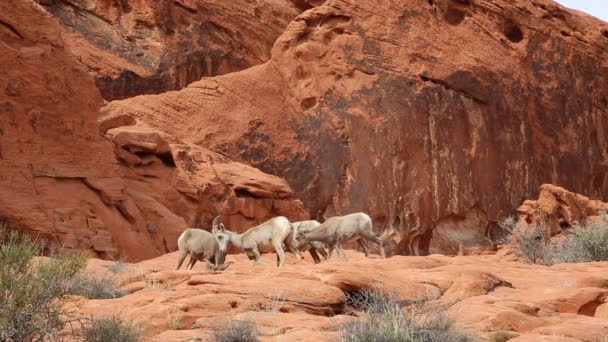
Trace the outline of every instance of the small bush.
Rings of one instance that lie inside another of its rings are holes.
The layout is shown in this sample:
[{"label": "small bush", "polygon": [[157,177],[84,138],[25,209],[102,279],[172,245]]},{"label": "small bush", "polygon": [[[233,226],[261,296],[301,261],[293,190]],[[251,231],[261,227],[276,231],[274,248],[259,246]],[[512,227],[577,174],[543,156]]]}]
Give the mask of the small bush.
[{"label": "small bush", "polygon": [[498,222],[498,226],[502,229],[497,233],[497,235],[495,239],[498,243],[505,244],[509,243],[511,235],[512,235],[513,231],[517,225],[517,219],[513,216],[509,216]]},{"label": "small bush", "polygon": [[518,336],[518,334],[514,332],[508,331],[497,331],[490,334],[489,337],[490,342],[505,342]]},{"label": "small bush", "polygon": [[528,226],[524,224],[516,224],[512,231],[512,234],[510,235],[509,244],[516,250],[517,254],[531,262],[537,264],[543,264],[547,262],[548,254],[549,252],[548,247],[551,238],[549,229],[545,223],[545,221],[541,221],[540,225]]},{"label": "small bush", "polygon": [[562,263],[578,263],[587,262],[591,260],[580,239],[574,234],[570,234],[570,235],[559,241],[552,243],[545,247],[545,255],[542,260],[542,264],[547,265],[552,265]]},{"label": "small bush", "polygon": [[213,334],[213,341],[220,342],[255,342],[259,341],[257,337],[258,331],[256,323],[251,320],[237,320],[231,319],[225,324],[214,329]]},{"label": "small bush", "polygon": [[402,309],[395,294],[383,292],[378,287],[358,292],[354,296],[350,295],[349,303],[356,308],[362,308],[366,315],[364,319],[351,321],[341,327],[340,332],[340,341],[347,342],[424,342],[430,341],[455,342],[471,341],[471,337],[454,328],[453,322],[436,303],[422,302],[411,303],[406,309]]},{"label": "small bush", "polygon": [[112,299],[121,297],[125,295],[124,291],[119,290],[117,283],[112,278],[105,276],[100,277],[84,274],[78,274],[73,278],[69,292],[71,295],[78,295],[90,299]]},{"label": "small bush", "polygon": [[108,267],[108,271],[116,274],[122,272],[127,266],[125,262],[126,259],[123,257],[118,257],[120,258],[116,259],[115,263]]},{"label": "small bush", "polygon": [[282,296],[282,292],[278,291],[271,297],[271,303],[267,304],[261,306],[262,311],[269,312],[279,312],[282,308],[285,302],[285,300]]},{"label": "small bush", "polygon": [[175,308],[169,313],[168,318],[168,327],[172,330],[179,330],[182,324],[182,314],[179,308]]},{"label": "small bush", "polygon": [[86,258],[81,255],[61,255],[51,248],[51,258],[45,259],[35,259],[47,247],[15,231],[9,231],[4,225],[0,225],[0,341],[15,342],[21,342],[51,340],[55,339],[57,332],[64,328],[69,315],[65,310],[62,302],[69,294],[72,278],[86,265]]},{"label": "small bush", "polygon": [[116,316],[108,316],[92,319],[90,323],[85,326],[82,331],[82,337],[85,342],[138,342],[143,340],[143,332],[141,328],[137,326],[132,322],[115,315]]},{"label": "small bush", "polygon": [[548,232],[551,231],[543,220],[540,225],[533,226],[529,226],[517,223],[511,231],[509,242],[519,255],[531,262],[537,264],[551,265],[559,263],[577,263],[593,261],[604,261],[608,260],[608,216],[602,212],[600,221],[593,221],[585,225],[574,223],[572,228],[559,239],[553,242]]},{"label": "small bush", "polygon": [[169,286],[165,281],[157,279],[145,279],[145,288],[150,289],[167,289],[170,287]]},{"label": "small bush", "polygon": [[601,212],[601,221],[595,221],[590,223],[585,227],[576,226],[574,230],[575,236],[580,240],[583,247],[591,261],[604,261],[608,260],[608,217],[605,212]]}]

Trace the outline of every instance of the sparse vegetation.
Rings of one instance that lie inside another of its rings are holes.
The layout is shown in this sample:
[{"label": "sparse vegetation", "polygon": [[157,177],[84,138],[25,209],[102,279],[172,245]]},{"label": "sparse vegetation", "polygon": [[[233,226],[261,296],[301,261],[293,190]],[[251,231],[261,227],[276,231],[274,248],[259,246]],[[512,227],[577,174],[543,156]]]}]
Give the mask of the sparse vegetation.
[{"label": "sparse vegetation", "polygon": [[549,244],[551,240],[550,231],[545,222],[541,220],[541,224],[529,226],[523,224],[517,223],[513,229],[510,238],[509,243],[521,257],[532,263],[539,264],[545,264],[548,262],[549,252]]},{"label": "sparse vegetation", "polygon": [[69,295],[73,277],[86,265],[86,258],[81,255],[67,255],[61,254],[51,248],[51,258],[38,259],[34,258],[41,255],[46,246],[24,235],[7,229],[4,225],[0,225],[0,304],[0,341],[14,342],[41,341],[54,340],[58,331],[64,328],[69,317],[69,313],[65,310],[62,302]]},{"label": "sparse vegetation", "polygon": [[404,308],[401,307],[396,294],[385,292],[376,287],[369,290],[362,291],[347,295],[347,303],[357,310],[362,310],[364,314],[363,318],[351,321],[342,326],[340,330],[340,342],[425,342],[429,341],[456,342],[472,341],[471,337],[455,328],[453,322],[437,304],[423,301],[411,303]]},{"label": "sparse vegetation", "polygon": [[516,337],[519,334],[509,331],[495,331],[489,335],[489,338],[490,342],[505,342]]},{"label": "sparse vegetation", "polygon": [[600,212],[600,220],[591,222],[584,227],[575,226],[574,231],[575,236],[580,240],[584,249],[591,261],[604,261],[608,260],[608,215],[604,212]]},{"label": "sparse vegetation", "polygon": [[169,285],[165,282],[163,280],[155,279],[145,279],[145,288],[150,289],[168,289],[169,287]]},{"label": "sparse vegetation", "polygon": [[255,342],[259,341],[257,337],[258,331],[256,323],[251,320],[241,320],[231,319],[227,322],[213,330],[213,341],[218,342]]},{"label": "sparse vegetation", "polygon": [[599,220],[590,221],[585,226],[575,222],[571,228],[560,237],[551,239],[549,227],[543,219],[539,225],[530,226],[516,222],[508,218],[498,224],[509,233],[509,243],[517,252],[522,257],[535,264],[553,265],[559,263],[576,263],[594,261],[608,261],[608,217],[605,212],[601,212]]},{"label": "sparse vegetation", "polygon": [[272,297],[272,299],[271,303],[266,305],[262,305],[261,309],[266,312],[279,312],[283,306],[285,300],[282,296],[281,292],[280,291],[279,292],[275,292],[275,293]]},{"label": "sparse vegetation", "polygon": [[108,267],[108,271],[113,273],[117,274],[123,271],[127,266],[125,262],[126,259],[124,257],[120,257],[116,259],[115,263]]},{"label": "sparse vegetation", "polygon": [[72,279],[69,293],[73,295],[78,295],[90,299],[110,299],[122,297],[126,294],[119,289],[118,285],[111,277],[105,276],[98,277],[86,274],[78,274]]},{"label": "sparse vegetation", "polygon": [[143,330],[132,322],[122,318],[119,316],[116,315],[112,316],[106,316],[92,319],[90,323],[85,326],[82,330],[82,337],[85,342],[138,342],[143,340]]},{"label": "sparse vegetation", "polygon": [[168,316],[168,327],[172,330],[177,330],[181,328],[182,318],[182,314],[180,310],[176,307],[171,310]]}]

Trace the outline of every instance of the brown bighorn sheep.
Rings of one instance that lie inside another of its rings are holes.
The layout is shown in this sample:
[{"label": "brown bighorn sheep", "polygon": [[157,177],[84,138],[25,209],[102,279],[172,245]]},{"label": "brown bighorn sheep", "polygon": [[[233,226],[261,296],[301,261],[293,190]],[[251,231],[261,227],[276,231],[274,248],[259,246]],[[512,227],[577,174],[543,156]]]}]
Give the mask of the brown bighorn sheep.
[{"label": "brown bighorn sheep", "polygon": [[300,245],[314,241],[321,241],[328,245],[330,249],[330,256],[334,248],[336,248],[339,256],[343,257],[346,260],[343,249],[343,242],[355,236],[361,237],[358,241],[360,245],[364,250],[366,256],[369,256],[369,249],[366,240],[371,240],[380,246],[381,257],[385,258],[385,253],[382,240],[373,233],[372,226],[372,220],[366,213],[354,213],[348,215],[329,218],[317,228],[308,233],[298,233],[295,246],[297,249]]},{"label": "brown bighorn sheep", "polygon": [[190,259],[186,267],[187,270],[191,270],[197,261],[205,261],[209,270],[220,271],[225,270],[231,263],[225,263],[225,259],[228,243],[228,241],[225,236],[218,236],[201,229],[187,228],[180,236],[178,240],[178,249],[180,253],[177,268],[179,270],[186,256],[190,253]]},{"label": "brown bighorn sheep", "polygon": [[248,230],[245,233],[239,234],[226,229],[222,222],[216,225],[215,219],[212,230],[218,237],[223,236],[229,240],[232,244],[246,253],[250,260],[254,259],[254,265],[261,263],[261,253],[269,251],[269,247],[272,247],[277,254],[277,267],[283,267],[285,260],[285,253],[283,243],[288,250],[296,255],[299,264],[301,261],[302,257],[299,251],[293,247],[297,232],[294,231],[291,223],[286,217],[278,216]]},{"label": "brown bighorn sheep", "polygon": [[[323,256],[326,261],[330,257],[324,243],[319,241],[311,241],[306,244],[299,244],[298,250],[302,252],[308,250],[316,265],[321,262],[318,253],[319,253]],[[318,221],[314,220],[308,220],[306,221],[293,222],[292,225],[294,228],[295,235],[304,233],[308,233],[316,229],[321,225]]]}]

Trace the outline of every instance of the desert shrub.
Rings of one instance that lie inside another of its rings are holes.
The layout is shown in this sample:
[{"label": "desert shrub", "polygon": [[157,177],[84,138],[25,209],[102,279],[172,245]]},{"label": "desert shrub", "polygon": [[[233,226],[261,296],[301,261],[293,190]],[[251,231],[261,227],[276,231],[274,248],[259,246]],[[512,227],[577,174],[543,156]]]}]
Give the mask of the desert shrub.
[{"label": "desert shrub", "polygon": [[228,322],[214,329],[212,335],[213,337],[213,341],[220,342],[255,342],[259,341],[257,337],[258,331],[256,323],[251,320],[240,320],[230,319]]},{"label": "desert shrub", "polygon": [[[49,247],[31,239],[27,236],[7,229],[3,224],[0,229],[0,341],[17,342],[54,340],[57,332],[64,328],[69,313],[65,311],[62,301],[68,296],[72,279],[86,265],[86,257],[79,255],[63,255]],[[51,258],[35,259],[45,248],[50,249]]]},{"label": "desert shrub", "polygon": [[585,248],[581,239],[573,232],[567,236],[545,247],[545,256],[543,259],[543,264],[548,265],[552,265],[562,263],[578,263],[591,261],[590,255]]},{"label": "desert shrub", "polygon": [[574,235],[580,240],[583,247],[591,261],[604,261],[608,260],[608,216],[604,211],[600,214],[601,220],[591,222],[584,227],[576,226],[574,230]]},{"label": "desert shrub", "polygon": [[282,291],[275,291],[273,295],[271,297],[271,302],[266,304],[262,304],[261,306],[261,310],[267,312],[280,312],[285,302],[285,300],[282,295]]},{"label": "desert shrub", "polygon": [[433,302],[420,301],[409,303],[406,308],[402,308],[395,294],[384,292],[379,288],[374,288],[362,291],[347,295],[347,302],[355,308],[363,310],[365,314],[364,318],[346,323],[340,329],[340,340],[344,342],[440,342],[458,342],[471,341],[472,338],[455,328],[451,319],[445,313],[445,309]]},{"label": "desert shrub", "polygon": [[106,316],[92,319],[89,323],[84,326],[82,330],[82,337],[85,342],[138,342],[143,340],[143,330],[131,321],[124,319],[116,315],[111,316]]},{"label": "desert shrub", "polygon": [[72,279],[69,293],[73,295],[78,295],[90,299],[110,299],[122,297],[126,294],[119,289],[118,285],[113,278],[104,275],[99,277],[86,274],[78,274]]},{"label": "desert shrub", "polygon": [[182,324],[182,314],[179,308],[175,307],[170,312],[167,318],[168,327],[172,330],[179,330]]},{"label": "desert shrub", "polygon": [[608,216],[602,211],[599,220],[592,221],[584,225],[575,222],[572,228],[559,239],[551,240],[549,228],[543,219],[539,225],[531,226],[517,223],[513,225],[511,220],[503,220],[501,226],[510,231],[509,244],[519,255],[528,261],[537,264],[551,265],[559,263],[576,263],[594,261],[608,261]]},{"label": "desert shrub", "polygon": [[502,244],[506,244],[510,242],[510,238],[514,230],[517,225],[517,219],[513,216],[509,216],[497,222],[500,229],[497,234],[496,241]]},{"label": "desert shrub", "polygon": [[508,331],[495,331],[489,335],[489,341],[492,342],[505,342],[514,338],[518,336],[518,334],[514,332]]},{"label": "desert shrub", "polygon": [[509,244],[516,252],[519,256],[524,258],[528,261],[537,264],[544,264],[548,262],[549,247],[550,239],[551,241],[550,231],[544,220],[537,225],[530,226],[518,223],[515,225],[509,238]]},{"label": "desert shrub", "polygon": [[126,261],[126,258],[122,257],[120,257],[116,259],[115,263],[108,267],[108,271],[114,273],[119,273],[126,269],[127,265],[125,261]]}]

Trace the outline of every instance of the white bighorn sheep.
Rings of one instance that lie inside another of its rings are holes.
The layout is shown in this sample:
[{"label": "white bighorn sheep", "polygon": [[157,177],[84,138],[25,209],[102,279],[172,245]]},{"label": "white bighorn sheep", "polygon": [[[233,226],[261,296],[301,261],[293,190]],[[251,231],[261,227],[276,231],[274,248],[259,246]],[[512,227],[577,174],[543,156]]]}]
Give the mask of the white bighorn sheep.
[{"label": "white bighorn sheep", "polygon": [[283,267],[285,260],[284,244],[288,250],[296,255],[298,264],[302,258],[300,251],[293,247],[297,233],[293,229],[291,222],[286,217],[278,216],[248,230],[241,234],[236,233],[229,230],[221,223],[212,227],[212,232],[216,234],[218,237],[223,236],[229,240],[234,246],[242,250],[246,253],[250,260],[254,260],[254,265],[261,264],[261,253],[273,251],[268,247],[272,247],[277,254],[277,267]]},{"label": "white bighorn sheep", "polygon": [[324,242],[330,249],[330,257],[334,248],[336,248],[339,256],[343,257],[346,260],[343,249],[343,242],[353,237],[359,236],[358,242],[365,252],[365,256],[369,256],[369,248],[365,240],[371,240],[380,246],[381,257],[386,257],[382,240],[373,233],[371,217],[364,213],[354,213],[348,215],[329,218],[317,228],[308,233],[298,233],[295,247],[297,248],[304,244],[314,241]]},{"label": "white bighorn sheep", "polygon": [[231,263],[225,263],[225,258],[229,241],[226,237],[210,233],[202,229],[188,228],[180,235],[178,242],[178,249],[180,253],[177,268],[179,270],[186,256],[190,253],[190,259],[186,267],[187,270],[191,270],[197,261],[205,261],[209,270],[220,271],[225,270]]},{"label": "white bighorn sheep", "polygon": [[[318,253],[319,253],[323,256],[325,260],[328,260],[329,254],[324,243],[319,241],[311,241],[308,243],[299,245],[298,250],[302,252],[308,250],[316,265],[321,262]],[[315,220],[307,220],[305,221],[293,222],[292,225],[294,228],[295,235],[305,233],[309,233],[316,229],[322,224]]]}]

